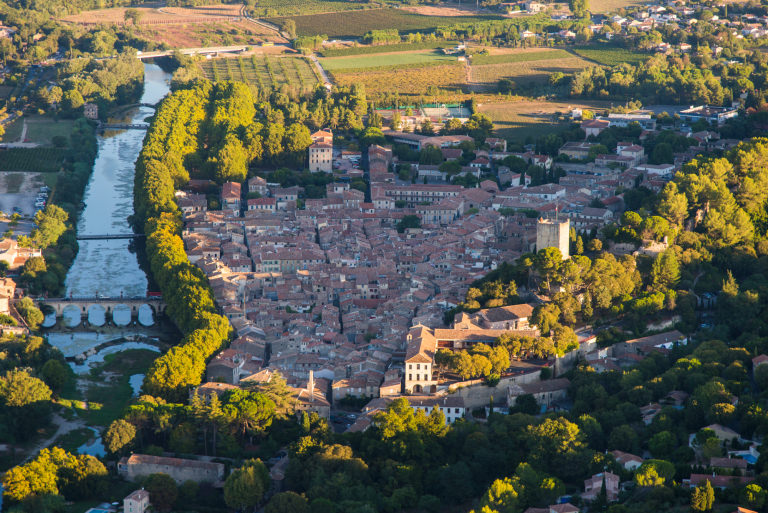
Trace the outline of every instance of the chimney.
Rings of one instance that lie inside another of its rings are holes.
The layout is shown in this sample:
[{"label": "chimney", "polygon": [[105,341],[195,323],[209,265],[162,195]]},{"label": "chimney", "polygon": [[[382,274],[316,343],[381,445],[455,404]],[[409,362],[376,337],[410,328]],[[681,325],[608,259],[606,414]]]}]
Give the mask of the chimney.
[{"label": "chimney", "polygon": [[309,401],[313,403],[314,397],[314,379],[313,370],[309,370],[309,377],[307,385],[307,389],[309,396]]}]

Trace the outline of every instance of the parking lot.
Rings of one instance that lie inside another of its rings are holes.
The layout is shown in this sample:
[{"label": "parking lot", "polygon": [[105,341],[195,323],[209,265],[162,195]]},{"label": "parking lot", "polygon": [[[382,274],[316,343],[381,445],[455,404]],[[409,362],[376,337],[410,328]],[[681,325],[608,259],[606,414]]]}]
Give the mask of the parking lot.
[{"label": "parking lot", "polygon": [[42,174],[30,172],[0,172],[0,211],[10,216],[15,212],[19,213],[24,217],[33,217],[37,209],[35,204],[40,188],[45,185]]}]

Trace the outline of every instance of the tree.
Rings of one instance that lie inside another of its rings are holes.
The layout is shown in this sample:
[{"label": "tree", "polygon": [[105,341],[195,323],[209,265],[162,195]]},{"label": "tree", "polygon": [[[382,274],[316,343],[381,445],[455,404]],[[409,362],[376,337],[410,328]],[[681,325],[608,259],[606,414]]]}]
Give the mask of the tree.
[{"label": "tree", "polygon": [[175,481],[169,475],[162,473],[156,473],[148,476],[144,483],[144,488],[149,492],[151,504],[159,511],[171,511],[172,508],[178,496],[178,488]]},{"label": "tree", "polygon": [[283,22],[282,27],[284,31],[288,33],[288,34],[291,39],[295,39],[297,35],[296,24],[293,19],[288,19]]},{"label": "tree", "polygon": [[30,375],[26,369],[13,369],[6,372],[4,376],[0,377],[0,399],[2,399],[6,406],[15,407],[22,407],[40,402],[45,402],[50,401],[52,393],[49,387],[41,380]]},{"label": "tree", "polygon": [[265,508],[265,513],[309,513],[309,506],[306,499],[302,496],[294,492],[289,491],[287,492],[282,492],[274,495]]},{"label": "tree", "polygon": [[411,214],[404,216],[398,223],[396,228],[399,233],[404,233],[406,229],[417,229],[421,227],[421,220],[419,216]]},{"label": "tree", "polygon": [[674,434],[669,431],[662,431],[655,434],[648,442],[649,449],[652,455],[656,458],[670,455],[677,447],[677,439]]},{"label": "tree", "polygon": [[651,487],[664,485],[666,481],[670,480],[674,477],[675,471],[674,465],[670,461],[649,459],[644,462],[638,469],[635,475],[635,481],[638,486]]},{"label": "tree", "polygon": [[762,510],[765,504],[768,493],[759,485],[755,483],[749,483],[739,494],[740,503],[746,503],[748,507],[757,510]]},{"label": "tree", "polygon": [[48,386],[53,390],[57,392],[60,391],[69,378],[69,368],[59,360],[55,359],[49,359],[43,366],[41,370],[42,377]]},{"label": "tree", "polygon": [[673,249],[668,249],[658,255],[653,263],[651,274],[653,289],[657,291],[664,291],[675,286],[679,282],[680,276],[680,270],[678,261]]},{"label": "tree", "polygon": [[712,510],[715,500],[714,491],[710,482],[707,480],[702,484],[695,487],[691,495],[691,507],[693,511],[700,512],[707,512]]},{"label": "tree", "polygon": [[31,298],[25,297],[16,303],[16,308],[21,315],[32,330],[36,330],[39,324],[44,321],[44,316],[41,310],[37,308]]},{"label": "tree", "polygon": [[251,460],[241,468],[234,471],[227,478],[224,485],[224,498],[228,507],[239,510],[254,510],[261,501],[269,485],[269,475],[267,469],[261,461],[257,460]]},{"label": "tree", "polygon": [[35,218],[36,228],[31,231],[30,236],[39,247],[44,249],[57,243],[59,238],[67,229],[66,222],[69,216],[67,212],[54,204],[50,203],[44,209],[37,212]]},{"label": "tree", "polygon": [[138,9],[130,8],[125,11],[124,15],[124,19],[126,22],[131,21],[133,25],[138,25],[139,22],[143,14],[142,12],[137,10]]},{"label": "tree", "polygon": [[573,14],[577,17],[582,17],[586,15],[588,10],[588,0],[569,0],[569,6]]},{"label": "tree", "polygon": [[104,435],[105,448],[112,454],[117,454],[126,450],[133,444],[136,436],[136,429],[134,425],[122,419],[117,419],[111,423]]}]

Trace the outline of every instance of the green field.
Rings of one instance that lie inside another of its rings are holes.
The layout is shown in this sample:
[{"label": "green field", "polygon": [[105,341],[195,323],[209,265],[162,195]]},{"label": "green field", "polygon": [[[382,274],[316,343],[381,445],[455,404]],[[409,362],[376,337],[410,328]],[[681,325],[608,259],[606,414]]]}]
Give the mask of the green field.
[{"label": "green field", "polygon": [[255,56],[234,59],[228,58],[202,61],[201,66],[206,78],[217,81],[239,81],[254,84],[263,89],[271,89],[285,84],[305,90],[312,90],[319,81],[313,65],[302,57]]},{"label": "green field", "polygon": [[10,149],[0,150],[0,171],[18,171],[57,172],[60,168],[67,150],[51,148],[8,148]]},{"label": "green field", "polygon": [[456,45],[457,41],[430,41],[419,43],[407,43],[380,45],[365,45],[342,48],[337,48],[321,49],[319,52],[322,56],[327,58],[360,55],[377,54],[382,53],[434,49],[452,47]]},{"label": "green field", "polygon": [[544,50],[537,51],[514,53],[509,53],[493,55],[476,55],[471,58],[472,65],[501,64],[507,63],[524,62],[572,58],[573,56],[568,52],[564,50]]},{"label": "green field", "polygon": [[23,127],[23,123],[22,118],[18,118],[9,124],[4,126],[5,131],[2,137],[2,142],[17,142],[22,133]]},{"label": "green field", "polygon": [[410,66],[437,63],[452,63],[457,61],[457,57],[453,55],[446,55],[439,51],[435,50],[427,50],[423,51],[383,54],[364,55],[355,57],[341,57],[327,58],[319,59],[323,68],[329,71],[334,71],[346,69],[355,69],[378,68],[393,66]]},{"label": "green field", "polygon": [[[292,17],[296,24],[298,34],[303,36],[320,35],[326,35],[331,38],[346,38],[359,37],[372,30],[395,29],[402,32],[426,30],[441,26],[482,21],[503,19],[499,16],[487,15],[468,17],[424,16],[397,9],[372,9],[357,11]],[[269,19],[274,23],[281,24],[285,21],[286,17]]]},{"label": "green field", "polygon": [[635,65],[644,62],[650,58],[651,54],[629,50],[613,46],[597,45],[590,45],[582,47],[574,47],[573,52],[582,57],[607,66],[614,66],[623,63],[629,63]]}]

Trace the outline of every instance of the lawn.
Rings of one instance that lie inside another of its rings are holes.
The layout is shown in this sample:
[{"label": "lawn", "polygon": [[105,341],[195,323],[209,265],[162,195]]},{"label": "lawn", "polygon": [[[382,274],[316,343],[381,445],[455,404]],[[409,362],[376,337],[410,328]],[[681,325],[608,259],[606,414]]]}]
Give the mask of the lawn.
[{"label": "lawn", "polygon": [[494,131],[498,136],[515,141],[524,142],[528,136],[535,138],[539,136],[554,132],[567,126],[569,122],[556,120],[554,114],[557,112],[568,113],[574,108],[597,109],[604,109],[610,107],[610,102],[591,101],[587,102],[575,102],[571,103],[554,101],[543,101],[526,99],[520,101],[482,104],[479,108],[479,112],[488,115],[494,123],[495,127]]},{"label": "lawn", "polygon": [[49,172],[57,172],[60,168],[66,153],[66,149],[46,148],[11,148],[0,150],[0,171],[24,171]]},{"label": "lawn", "polygon": [[[426,16],[412,13],[398,9],[371,9],[357,11],[292,17],[296,24],[298,35],[325,35],[331,38],[350,38],[359,37],[372,30],[395,29],[404,32],[432,29],[441,26],[490,20],[503,19],[495,15],[481,15],[472,17],[440,16]],[[279,17],[268,20],[281,25],[287,17]]]},{"label": "lawn", "polygon": [[487,55],[476,55],[471,58],[472,65],[485,65],[524,62],[563,59],[567,59],[573,57],[571,54],[564,50],[555,49],[557,50],[525,51]]},{"label": "lawn", "polygon": [[588,61],[563,52],[568,56],[565,58],[525,61],[497,64],[471,65],[472,85],[481,90],[493,88],[500,79],[510,79],[519,86],[526,86],[533,83],[544,83],[551,74],[557,72],[570,73],[595,65]]},{"label": "lawn", "polygon": [[325,58],[320,59],[321,65],[328,71],[344,70],[345,69],[352,70],[390,66],[410,66],[423,64],[444,63],[453,63],[457,62],[457,57],[452,55],[448,55],[436,50],[421,50],[421,51],[366,55],[358,56]]},{"label": "lawn", "polygon": [[267,55],[253,55],[249,57],[216,59],[203,61],[201,65],[203,72],[207,78],[217,81],[224,81],[229,80],[251,83],[263,89],[270,89],[285,84],[306,91],[312,90],[319,80],[313,65],[305,57],[279,57]]},{"label": "lawn", "polygon": [[648,53],[633,51],[618,47],[598,44],[581,47],[574,47],[573,52],[578,55],[585,58],[607,66],[614,66],[623,63],[629,63],[635,65],[649,59],[652,55]]},{"label": "lawn", "polygon": [[5,127],[5,132],[2,137],[2,142],[18,142],[18,140],[21,136],[23,128],[23,123],[22,118],[18,118]]},{"label": "lawn", "polygon": [[68,144],[70,135],[73,131],[74,121],[70,120],[53,120],[49,118],[38,117],[26,118],[27,127],[26,140],[46,146],[53,146],[52,138],[56,136],[61,136],[65,138]]},{"label": "lawn", "polygon": [[462,89],[467,87],[465,67],[459,63],[413,68],[402,68],[373,69],[350,72],[341,71],[333,73],[335,81],[340,85],[362,84],[369,95],[388,93],[395,93],[413,96],[425,95],[427,87],[434,85],[441,89],[441,101],[451,101],[447,98],[443,98],[445,92],[454,93],[461,93]]}]

